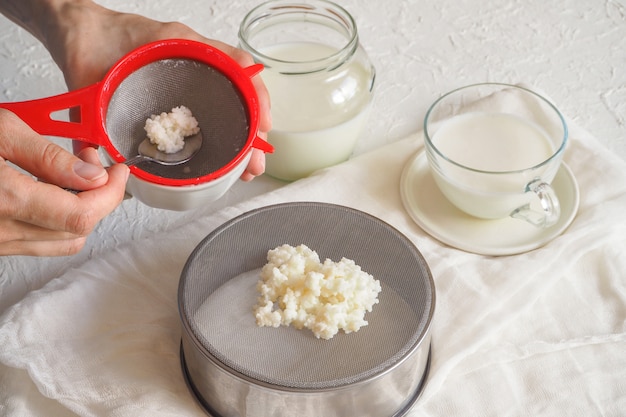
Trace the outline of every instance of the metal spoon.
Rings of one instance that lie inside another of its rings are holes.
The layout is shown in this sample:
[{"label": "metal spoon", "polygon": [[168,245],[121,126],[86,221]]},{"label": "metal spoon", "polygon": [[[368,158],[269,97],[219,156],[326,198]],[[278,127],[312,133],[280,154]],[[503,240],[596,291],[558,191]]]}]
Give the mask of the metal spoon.
[{"label": "metal spoon", "polygon": [[180,151],[173,153],[167,153],[159,151],[156,146],[150,142],[149,138],[144,139],[140,144],[138,148],[138,155],[128,159],[124,162],[128,167],[144,161],[149,161],[169,166],[174,165],[178,165],[188,161],[198,152],[202,145],[203,138],[201,131],[196,134],[185,138],[185,142],[184,146]]},{"label": "metal spoon", "polygon": [[[150,142],[149,138],[144,139],[140,144],[138,148],[138,155],[128,159],[124,162],[128,167],[144,161],[150,161],[164,165],[171,166],[181,164],[188,161],[198,152],[201,147],[203,139],[201,131],[199,133],[185,138],[185,145],[180,151],[173,153],[167,153],[159,151],[155,145]],[[65,188],[65,190],[74,194],[80,193],[81,191]]]}]

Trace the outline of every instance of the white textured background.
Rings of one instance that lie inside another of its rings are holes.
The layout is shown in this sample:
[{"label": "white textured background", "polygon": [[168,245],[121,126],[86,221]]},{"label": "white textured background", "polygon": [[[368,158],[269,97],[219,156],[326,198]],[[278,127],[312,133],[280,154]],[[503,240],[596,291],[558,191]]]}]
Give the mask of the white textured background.
[{"label": "white textured background", "polygon": [[[369,150],[384,143],[398,139],[421,128],[423,115],[430,102],[441,93],[469,83],[489,81],[506,82],[526,82],[544,91],[555,100],[563,112],[603,141],[626,159],[626,3],[622,0],[565,0],[559,1],[527,0],[448,0],[428,1],[396,0],[389,2],[366,0],[342,0],[338,2],[356,18],[362,42],[378,70],[378,79],[375,118],[370,124],[370,134],[362,139],[358,152]],[[0,22],[1,99],[11,101],[41,97],[65,91],[62,77],[42,47],[34,39],[3,18]],[[98,2],[116,10],[143,14],[158,20],[177,20],[185,23],[204,35],[234,44],[240,20],[248,10],[260,2],[251,0],[170,0],[138,1],[107,0]]]},{"label": "white textured background", "polygon": [[[595,136],[609,148],[626,160],[626,4],[624,0],[450,0],[422,1],[338,0],[357,20],[362,42],[377,69],[377,87],[373,115],[356,151],[361,154],[422,129],[424,113],[431,102],[441,93],[466,84],[488,81],[529,84],[549,95],[566,115]],[[145,238],[156,232],[174,227],[189,218],[210,212],[280,186],[280,182],[263,177],[249,184],[239,183],[218,203],[199,212],[174,213],[146,207],[134,200],[128,200],[99,226],[83,252],[71,258],[47,259],[8,257],[0,259],[0,311],[64,271],[118,243]],[[0,17],[0,101],[14,101],[44,97],[66,91],[62,77],[45,50],[28,34],[5,19]],[[113,9],[143,14],[158,20],[177,20],[185,23],[206,36],[236,44],[238,26],[245,12],[260,2],[249,0],[105,0],[100,3]],[[70,141],[60,140],[66,146]]]}]

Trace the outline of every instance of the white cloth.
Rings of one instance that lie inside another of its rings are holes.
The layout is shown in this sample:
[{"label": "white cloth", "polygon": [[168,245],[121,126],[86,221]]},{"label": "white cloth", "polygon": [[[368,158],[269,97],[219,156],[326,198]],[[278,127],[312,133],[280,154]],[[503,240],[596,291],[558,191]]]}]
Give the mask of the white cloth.
[{"label": "white cloth", "polygon": [[0,317],[0,414],[10,416],[204,416],[185,385],[179,363],[180,323],[177,307],[177,285],[182,268],[191,251],[210,231],[227,220],[253,208],[286,201],[322,201],[346,205],[373,214],[399,229],[417,245],[431,267],[437,293],[435,316],[432,329],[432,364],[425,391],[408,416],[622,416],[626,409],[626,164],[600,146],[597,140],[570,122],[570,142],[565,159],[577,178],[581,194],[580,210],[570,228],[543,248],[514,256],[492,257],[467,253],[441,244],[421,230],[405,212],[400,197],[400,175],[405,164],[423,144],[420,133],[212,215],[192,220],[178,229],[135,244],[123,245],[66,273],[25,298]]}]

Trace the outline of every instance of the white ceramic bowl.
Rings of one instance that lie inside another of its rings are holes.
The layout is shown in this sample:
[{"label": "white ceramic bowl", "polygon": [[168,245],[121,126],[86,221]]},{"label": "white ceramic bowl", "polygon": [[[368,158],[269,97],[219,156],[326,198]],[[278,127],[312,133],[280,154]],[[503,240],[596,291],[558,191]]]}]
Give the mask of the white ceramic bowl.
[{"label": "white ceramic bowl", "polygon": [[176,186],[170,186],[153,183],[131,175],[127,184],[127,193],[136,198],[143,203],[152,207],[170,210],[181,211],[189,210],[197,208],[215,201],[222,197],[226,192],[239,178],[243,174],[251,156],[251,150],[246,157],[234,167],[231,171],[220,177],[207,182],[196,185]]}]

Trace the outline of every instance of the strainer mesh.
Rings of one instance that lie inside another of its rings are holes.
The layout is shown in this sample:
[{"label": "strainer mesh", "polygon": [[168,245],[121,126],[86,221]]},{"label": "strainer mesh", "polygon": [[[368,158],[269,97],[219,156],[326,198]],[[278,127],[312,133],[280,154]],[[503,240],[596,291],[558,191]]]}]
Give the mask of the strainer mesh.
[{"label": "strainer mesh", "polygon": [[[374,217],[346,207],[319,203],[288,203],[255,210],[230,221],[210,234],[195,250],[184,269],[179,290],[179,302],[183,321],[197,343],[225,366],[251,378],[273,385],[299,389],[330,389],[364,380],[392,367],[418,346],[429,326],[434,306],[434,288],[428,267],[418,250],[398,231]],[[254,284],[242,287],[226,298],[209,297],[221,291],[223,284],[247,271],[253,271],[265,265],[267,251],[285,243],[293,245],[305,244],[319,253],[321,260],[328,258],[337,261],[344,257],[351,259],[382,282],[379,304],[365,318],[370,323],[355,333],[346,334],[342,331],[330,340],[317,339],[309,330],[297,330],[292,327],[260,328],[255,325],[253,311],[256,294]]]},{"label": "strainer mesh", "polygon": [[106,131],[113,146],[127,158],[137,155],[139,145],[146,137],[145,122],[151,115],[170,111],[175,107],[182,105],[187,106],[198,121],[203,137],[202,147],[197,155],[188,162],[177,166],[165,166],[150,162],[143,162],[137,166],[145,171],[158,176],[175,179],[187,179],[200,177],[211,173],[226,165],[243,149],[249,135],[249,119],[239,91],[227,77],[209,65],[188,59],[166,59],[152,62],[138,69],[124,79],[116,89],[108,105],[106,115]]}]

